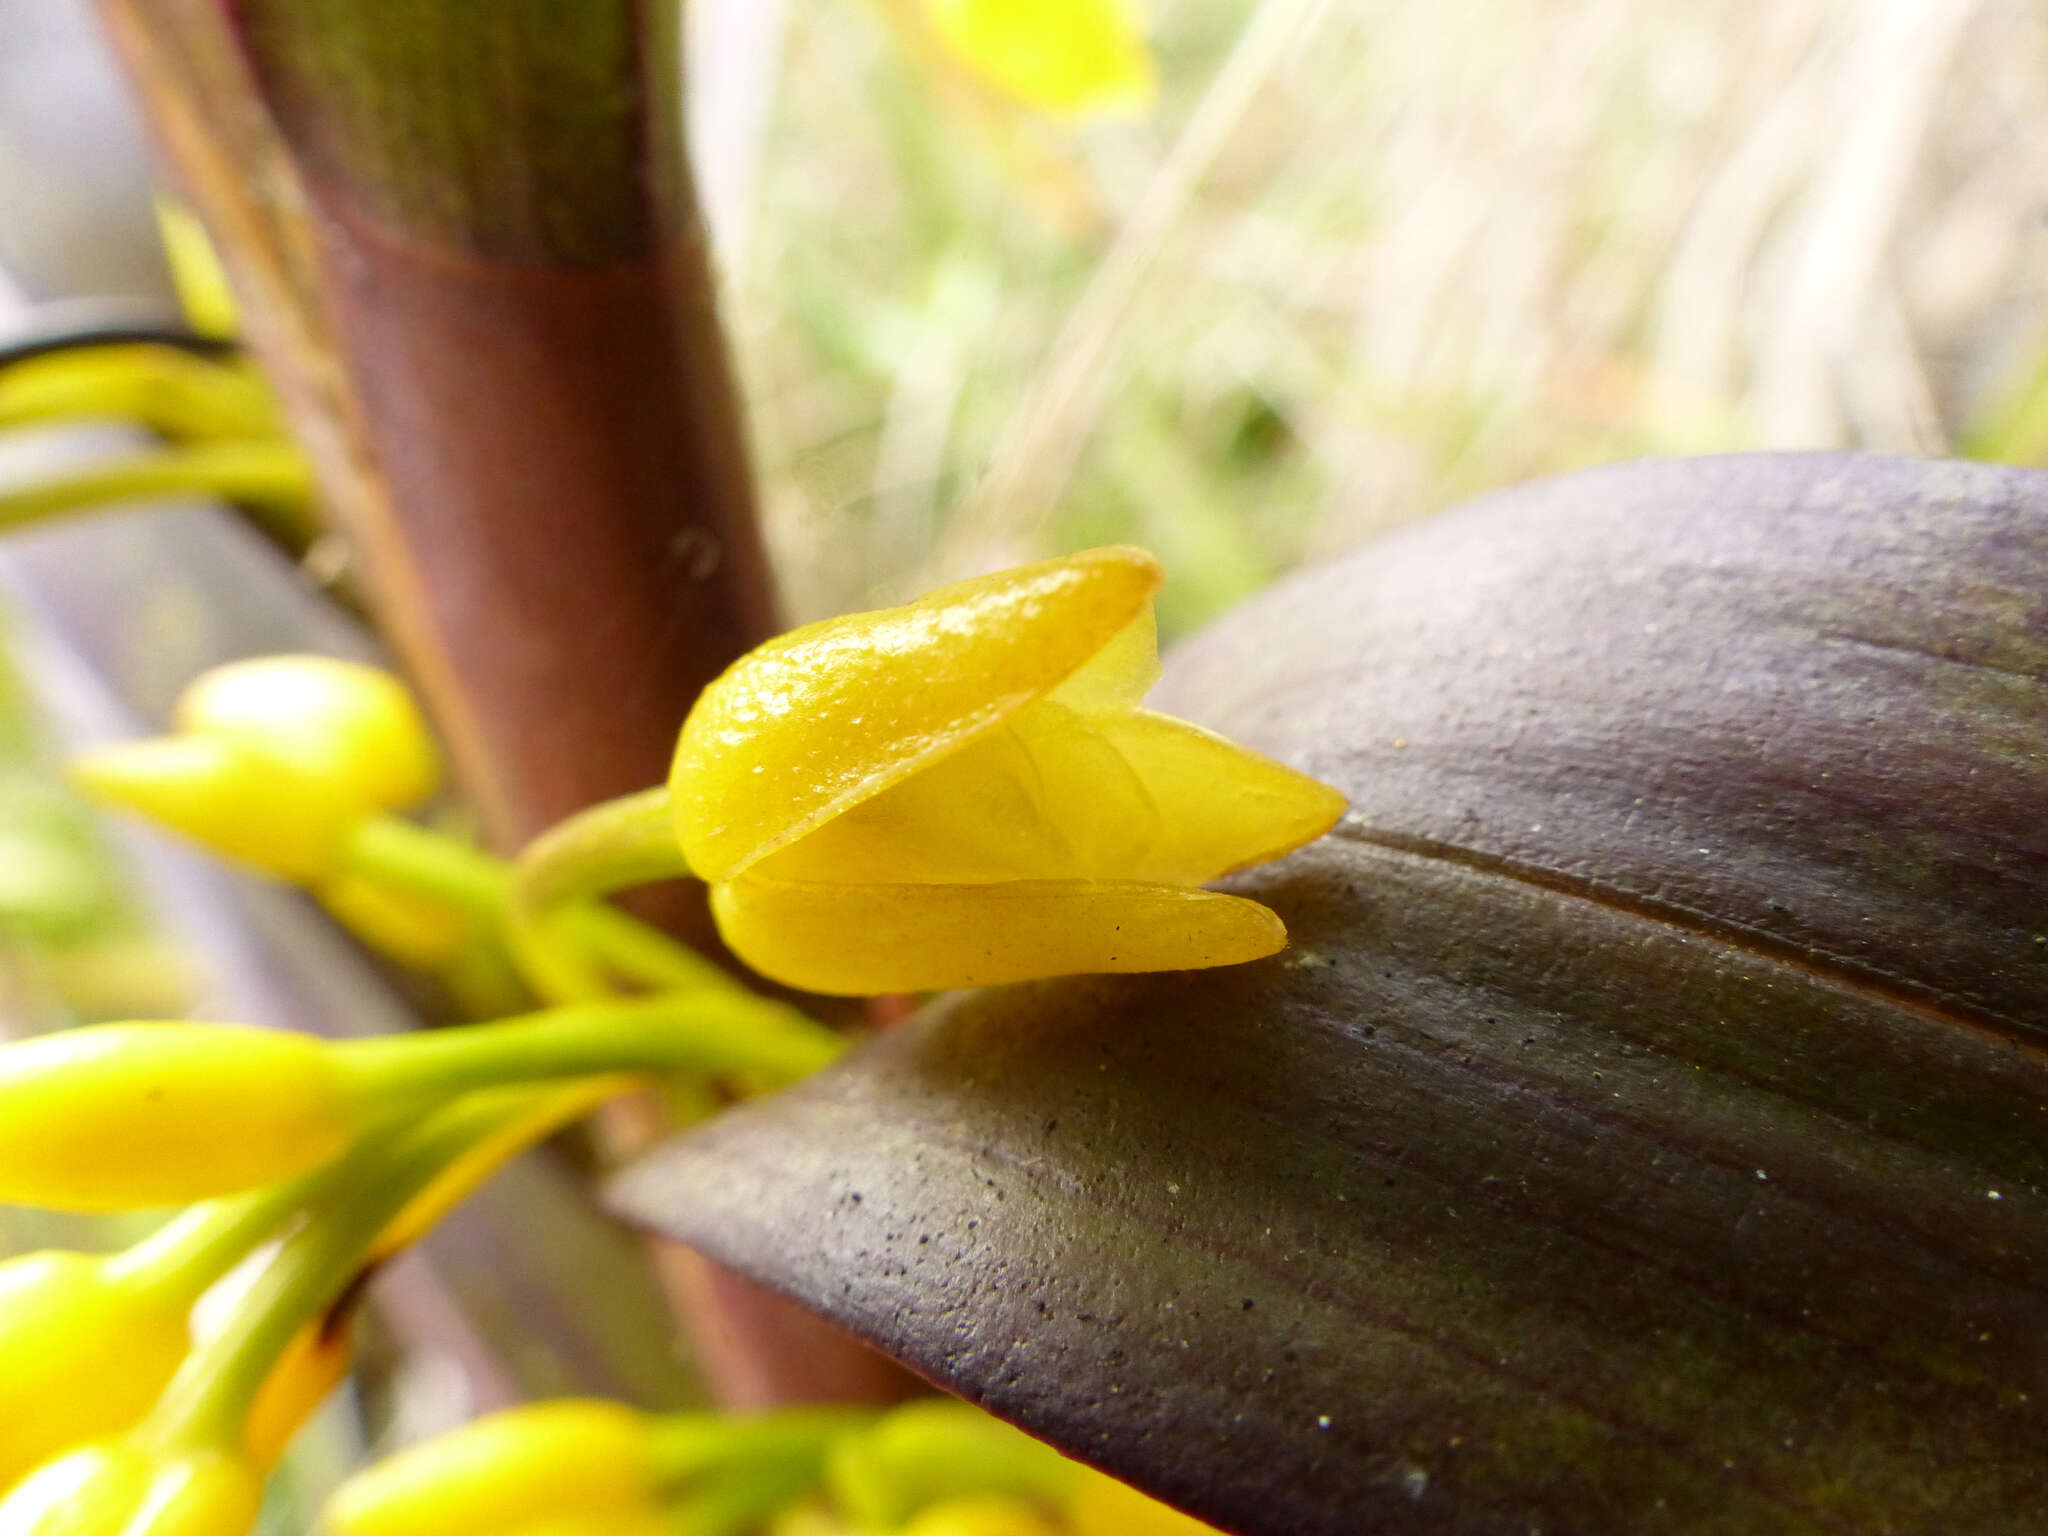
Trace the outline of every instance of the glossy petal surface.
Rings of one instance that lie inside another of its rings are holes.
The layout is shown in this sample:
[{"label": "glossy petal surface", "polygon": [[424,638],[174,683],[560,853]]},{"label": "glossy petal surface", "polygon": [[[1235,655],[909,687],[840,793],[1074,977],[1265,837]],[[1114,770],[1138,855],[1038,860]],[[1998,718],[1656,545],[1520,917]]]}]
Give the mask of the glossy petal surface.
[{"label": "glossy petal surface", "polygon": [[1328,831],[1343,810],[1343,797],[1329,787],[1204,730],[1152,713],[1129,708],[1087,716],[1049,698],[1032,705],[972,743],[826,823],[756,866],[759,873],[776,879],[828,883],[968,883],[1072,878],[1190,886],[1279,855]]},{"label": "glossy petal surface", "polygon": [[671,778],[681,843],[692,868],[707,881],[723,879],[965,744],[1073,676],[1143,614],[1160,581],[1157,563],[1141,551],[1109,548],[1024,567],[946,588],[910,605],[808,625],[751,652],[707,688],[683,726]]},{"label": "glossy petal surface", "polygon": [[974,986],[1069,973],[1160,971],[1232,965],[1274,953],[1286,944],[1285,928],[1272,912],[1252,901],[1208,891],[1114,882],[1022,881],[977,885],[826,885],[782,881],[752,873],[713,888],[713,909],[724,937],[738,954],[763,975],[821,992],[855,995]]}]

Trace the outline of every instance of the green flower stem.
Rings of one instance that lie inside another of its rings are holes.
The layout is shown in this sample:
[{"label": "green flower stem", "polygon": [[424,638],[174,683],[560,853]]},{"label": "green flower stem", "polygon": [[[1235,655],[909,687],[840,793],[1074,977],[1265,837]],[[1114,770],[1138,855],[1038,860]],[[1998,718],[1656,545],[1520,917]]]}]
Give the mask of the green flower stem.
[{"label": "green flower stem", "polygon": [[354,1041],[336,1047],[351,1072],[355,1091],[371,1100],[436,1099],[481,1088],[552,1079],[620,1073],[691,1073],[740,1076],[766,1084],[780,1084],[811,1074],[837,1057],[845,1046],[840,1037],[784,1005],[745,994],[695,992],[567,1006],[510,1020],[446,1030]]},{"label": "green flower stem", "polygon": [[569,906],[628,886],[691,874],[675,833],[669,791],[664,786],[598,804],[561,822],[530,844],[515,863],[507,930],[515,958],[542,994],[565,1002],[606,996],[607,990],[557,916]]},{"label": "green flower stem", "polygon": [[366,1137],[346,1159],[350,1177],[336,1182],[333,1199],[290,1238],[251,1289],[227,1329],[189,1354],[137,1435],[164,1449],[183,1449],[236,1444],[256,1396],[272,1368],[299,1330],[333,1305],[357,1275],[365,1252],[394,1217],[454,1159],[524,1110],[531,1096],[483,1095],[449,1106],[394,1137]]},{"label": "green flower stem", "polygon": [[313,494],[311,472],[302,455],[290,443],[277,440],[211,442],[171,448],[86,467],[0,492],[0,527],[18,526],[63,514],[109,504],[174,496],[203,495],[264,508],[302,508]]},{"label": "green flower stem", "polygon": [[205,1201],[191,1206],[145,1238],[106,1261],[109,1278],[159,1292],[175,1304],[190,1304],[239,1263],[255,1246],[275,1233],[292,1215],[319,1199],[348,1161],[344,1159],[312,1173],[247,1194]]},{"label": "green flower stem", "polygon": [[[444,900],[494,927],[507,923],[513,874],[509,864],[458,840],[396,817],[375,815],[359,823],[343,853],[344,866],[349,873]],[[711,990],[734,992],[745,990],[724,970],[657,930],[599,901],[567,902],[552,919],[568,939],[632,982],[664,991]]]}]

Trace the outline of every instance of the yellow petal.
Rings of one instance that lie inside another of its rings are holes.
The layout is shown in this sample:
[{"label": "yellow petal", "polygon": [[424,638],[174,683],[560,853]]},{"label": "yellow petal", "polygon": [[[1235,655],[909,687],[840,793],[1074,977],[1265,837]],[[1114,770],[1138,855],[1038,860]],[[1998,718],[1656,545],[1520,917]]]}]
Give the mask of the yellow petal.
[{"label": "yellow petal", "polygon": [[168,1381],[189,1348],[185,1307],[145,1287],[122,1284],[99,1257],[47,1250],[0,1263],[0,1489],[6,1489],[40,1463],[75,1445],[126,1432],[142,1418]]},{"label": "yellow petal", "polygon": [[1155,613],[1149,606],[1080,669],[1050,693],[1049,699],[1085,714],[1122,711],[1137,705],[1161,676]]},{"label": "yellow petal", "polygon": [[926,0],[934,34],[964,65],[1004,92],[1027,105],[1058,114],[1149,106],[1155,92],[1154,70],[1133,0]]},{"label": "yellow petal", "polygon": [[980,885],[827,885],[781,881],[751,872],[712,889],[713,908],[722,935],[738,955],[764,976],[823,994],[866,995],[991,984],[1073,973],[1161,971],[1240,963],[1274,953],[1285,945],[1285,929],[1276,915],[1254,901],[1206,891],[1113,882],[1027,881]]},{"label": "yellow petal", "polygon": [[648,1420],[628,1408],[596,1400],[560,1400],[503,1411],[408,1450],[355,1475],[332,1496],[324,1512],[324,1528],[338,1536],[496,1536],[554,1519],[639,1519],[654,1511],[655,1487]]},{"label": "yellow petal", "polygon": [[277,655],[218,666],[199,677],[179,699],[174,716],[179,731],[230,739],[261,756],[341,787],[368,809],[399,810],[418,804],[436,792],[442,775],[438,753],[418,705],[403,682],[380,668],[318,655]]},{"label": "yellow petal", "polygon": [[296,884],[323,880],[336,864],[343,839],[362,813],[362,807],[330,783],[263,760],[227,740],[201,736],[171,736],[128,742],[86,753],[69,765],[74,782],[91,798],[133,812],[232,861]]},{"label": "yellow petal", "polygon": [[691,867],[706,880],[721,880],[971,741],[1075,674],[1142,614],[1160,584],[1158,564],[1142,551],[1112,547],[1018,568],[941,590],[907,606],[840,618],[798,629],[749,653],[705,690],[683,727],[671,776],[680,841]]},{"label": "yellow petal", "polygon": [[265,1185],[314,1168],[343,1151],[361,1122],[345,1067],[323,1042],[293,1032],[190,1023],[89,1025],[0,1046],[0,1201],[77,1210],[103,1210],[170,1205]]},{"label": "yellow petal", "polygon": [[1159,842],[1128,866],[1134,879],[1198,883],[1279,857],[1327,833],[1345,811],[1345,797],[1331,786],[1192,724],[1150,711],[1138,710],[1096,722],[1097,730],[1144,787],[1162,829]]},{"label": "yellow petal", "polygon": [[781,880],[832,883],[986,883],[1009,880],[1088,879],[1191,886],[1278,856],[1325,833],[1345,808],[1341,794],[1319,782],[1195,726],[1143,710],[1084,715],[1061,702],[1063,694],[1037,702],[964,748],[853,808],[756,865],[759,874]]}]

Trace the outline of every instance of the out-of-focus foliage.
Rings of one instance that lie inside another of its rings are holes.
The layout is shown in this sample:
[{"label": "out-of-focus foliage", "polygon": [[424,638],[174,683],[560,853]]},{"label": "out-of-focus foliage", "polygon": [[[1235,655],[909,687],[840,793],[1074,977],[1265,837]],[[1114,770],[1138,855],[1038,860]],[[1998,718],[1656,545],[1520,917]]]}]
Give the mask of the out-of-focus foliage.
[{"label": "out-of-focus foliage", "polygon": [[1557,469],[1652,452],[1829,444],[2039,460],[2048,450],[2040,375],[2048,348],[2048,142],[2048,13],[2004,1],[1743,0],[1709,8],[1661,0],[1159,1],[1148,9],[1161,89],[1155,115],[1067,126],[996,124],[927,89],[925,71],[861,5],[784,0],[743,68],[721,59],[720,90],[754,72],[768,118],[730,288],[784,577],[799,617],[866,606],[947,577],[1066,547],[1128,539],[1155,549],[1173,575],[1160,606],[1169,633],[1209,615],[1283,568],[1483,489]]}]

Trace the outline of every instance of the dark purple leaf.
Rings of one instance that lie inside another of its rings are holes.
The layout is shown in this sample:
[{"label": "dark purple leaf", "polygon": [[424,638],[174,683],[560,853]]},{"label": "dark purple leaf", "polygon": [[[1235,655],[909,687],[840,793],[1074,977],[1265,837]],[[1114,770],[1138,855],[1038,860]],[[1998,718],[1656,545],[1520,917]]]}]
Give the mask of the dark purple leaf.
[{"label": "dark purple leaf", "polygon": [[1285,1536],[1349,1533],[1986,1533],[2048,1530],[2048,476],[1986,467],[1831,456],[1769,456],[1631,465],[1507,491],[1283,584],[1181,650],[1160,701],[1344,787],[1354,810],[1331,838],[1236,883],[1286,916],[1294,947],[1261,965],[1181,976],[1079,979],[952,997],[820,1079],[663,1147],[617,1182],[618,1207],[795,1296],[1006,1417],[1233,1530]]}]

